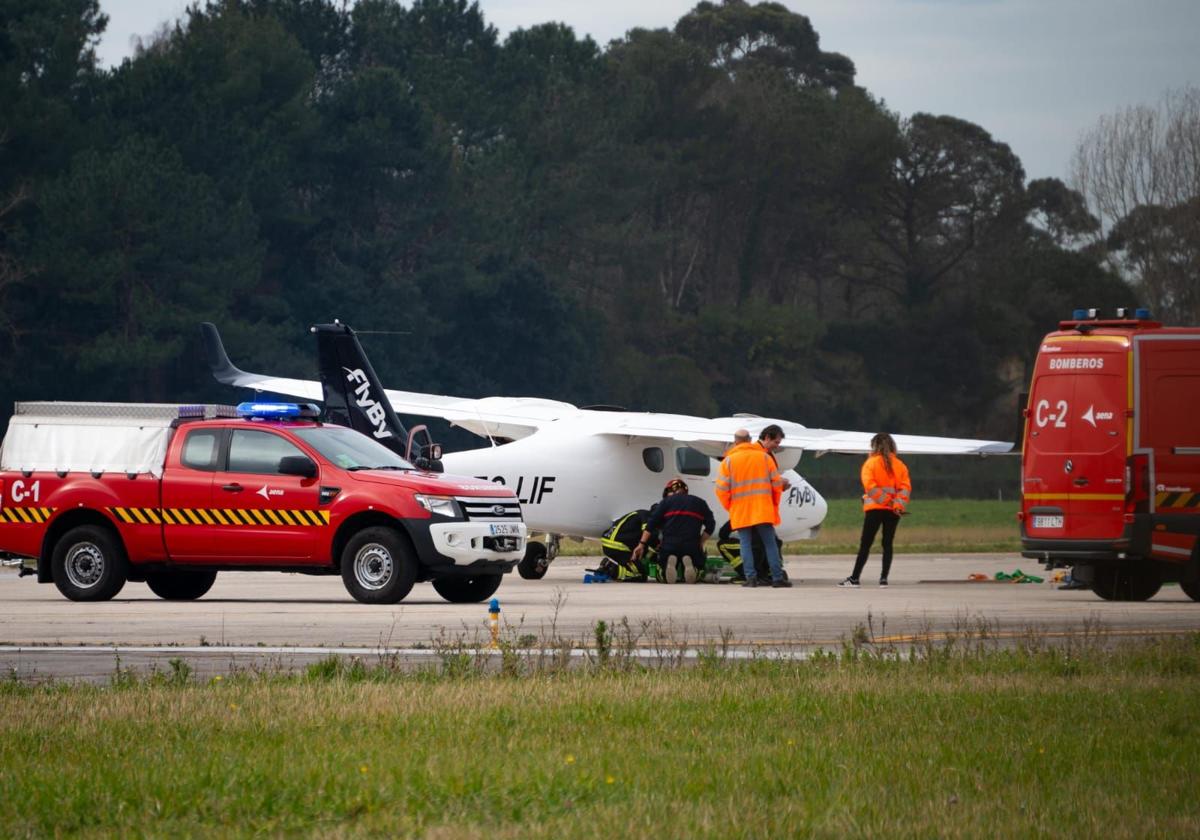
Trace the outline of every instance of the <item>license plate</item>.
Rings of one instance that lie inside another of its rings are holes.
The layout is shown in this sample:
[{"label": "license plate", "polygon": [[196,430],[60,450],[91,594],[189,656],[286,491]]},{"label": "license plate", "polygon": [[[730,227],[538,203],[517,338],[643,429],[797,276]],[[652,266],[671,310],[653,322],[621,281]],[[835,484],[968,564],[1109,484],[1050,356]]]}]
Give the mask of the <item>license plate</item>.
[{"label": "license plate", "polygon": [[490,524],[490,532],[492,535],[507,536],[520,536],[520,527],[515,524]]},{"label": "license plate", "polygon": [[1035,515],[1033,518],[1033,527],[1039,529],[1060,529],[1064,527],[1064,517],[1061,515]]}]

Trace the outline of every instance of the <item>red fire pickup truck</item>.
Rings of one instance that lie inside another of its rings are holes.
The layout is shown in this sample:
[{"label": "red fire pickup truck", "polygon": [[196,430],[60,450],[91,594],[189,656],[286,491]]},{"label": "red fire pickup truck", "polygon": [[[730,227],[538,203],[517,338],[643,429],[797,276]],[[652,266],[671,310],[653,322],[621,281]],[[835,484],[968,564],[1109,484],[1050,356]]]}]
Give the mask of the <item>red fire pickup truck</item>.
[{"label": "red fire pickup truck", "polygon": [[79,403],[18,403],[0,451],[0,555],[35,559],[38,582],[53,582],[69,600],[111,600],[128,581],[144,581],[162,599],[185,600],[202,597],[212,586],[218,571],[239,570],[340,574],[349,593],[363,603],[396,603],[419,581],[429,581],[442,597],[455,603],[487,600],[523,555],[527,534],[518,500],[510,489],[471,478],[422,471],[367,436],[344,427],[316,422],[316,406],[247,402],[238,407]]}]

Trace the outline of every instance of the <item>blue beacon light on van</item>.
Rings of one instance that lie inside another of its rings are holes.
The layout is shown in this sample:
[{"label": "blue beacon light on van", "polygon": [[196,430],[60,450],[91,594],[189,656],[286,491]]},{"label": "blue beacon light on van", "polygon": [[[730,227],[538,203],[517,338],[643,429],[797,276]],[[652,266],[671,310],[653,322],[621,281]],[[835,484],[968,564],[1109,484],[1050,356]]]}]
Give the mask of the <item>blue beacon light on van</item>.
[{"label": "blue beacon light on van", "polygon": [[245,418],[278,419],[313,417],[317,415],[316,406],[309,404],[302,405],[293,403],[271,402],[243,402],[238,405],[236,410],[238,415]]}]

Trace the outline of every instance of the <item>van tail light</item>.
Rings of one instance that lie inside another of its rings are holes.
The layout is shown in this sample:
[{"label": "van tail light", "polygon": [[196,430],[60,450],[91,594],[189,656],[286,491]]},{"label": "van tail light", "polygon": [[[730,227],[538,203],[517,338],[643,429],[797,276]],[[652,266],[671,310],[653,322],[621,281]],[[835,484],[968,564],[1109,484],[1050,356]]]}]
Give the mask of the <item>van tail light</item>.
[{"label": "van tail light", "polygon": [[1137,454],[1127,458],[1125,469],[1125,509],[1126,513],[1144,512],[1148,511],[1149,495],[1149,457],[1145,454]]}]

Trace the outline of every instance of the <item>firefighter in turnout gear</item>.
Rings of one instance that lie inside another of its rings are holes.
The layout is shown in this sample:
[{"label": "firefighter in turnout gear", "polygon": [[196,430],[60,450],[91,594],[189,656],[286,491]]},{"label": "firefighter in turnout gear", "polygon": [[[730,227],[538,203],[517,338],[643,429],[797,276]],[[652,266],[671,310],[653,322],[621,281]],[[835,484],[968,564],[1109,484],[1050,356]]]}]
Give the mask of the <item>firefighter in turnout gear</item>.
[{"label": "firefighter in turnout gear", "polygon": [[637,560],[632,559],[633,548],[637,545],[654,509],[639,509],[628,513],[614,521],[601,537],[602,550],[605,558],[599,566],[599,571],[618,581],[629,582],[642,582],[647,580],[647,565],[656,559],[658,541],[652,537],[648,543],[645,555]]},{"label": "firefighter in turnout gear", "polygon": [[681,479],[673,478],[666,483],[663,499],[652,513],[640,540],[631,557],[638,562],[646,551],[649,540],[661,529],[662,534],[659,552],[663,568],[664,583],[677,583],[680,575],[686,583],[697,583],[704,573],[706,558],[703,545],[715,530],[715,521],[712,511],[704,500],[689,493],[687,484]]}]

